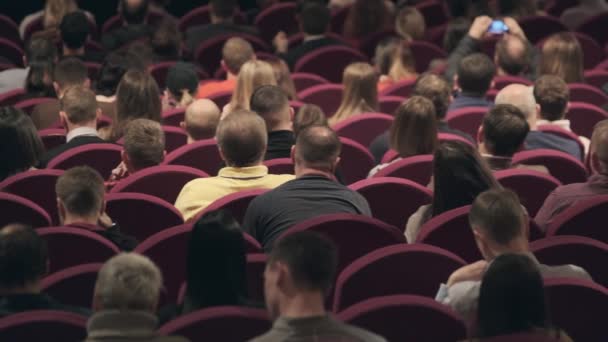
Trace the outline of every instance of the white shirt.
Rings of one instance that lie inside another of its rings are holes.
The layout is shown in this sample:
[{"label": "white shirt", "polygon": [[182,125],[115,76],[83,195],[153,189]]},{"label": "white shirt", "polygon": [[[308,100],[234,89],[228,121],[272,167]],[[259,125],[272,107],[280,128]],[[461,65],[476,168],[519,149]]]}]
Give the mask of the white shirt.
[{"label": "white shirt", "polygon": [[98,133],[96,129],[89,127],[79,127],[67,133],[66,138],[66,142],[70,142],[73,139],[77,137],[84,136],[98,136]]}]

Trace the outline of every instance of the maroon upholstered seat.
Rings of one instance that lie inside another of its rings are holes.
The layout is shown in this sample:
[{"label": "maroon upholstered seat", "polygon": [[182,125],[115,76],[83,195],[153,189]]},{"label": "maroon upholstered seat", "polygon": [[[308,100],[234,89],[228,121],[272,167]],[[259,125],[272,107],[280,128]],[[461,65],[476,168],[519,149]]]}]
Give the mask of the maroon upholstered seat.
[{"label": "maroon upholstered seat", "polygon": [[428,69],[431,62],[436,59],[444,59],[448,57],[445,51],[434,44],[424,41],[412,41],[410,44],[410,48],[414,56],[416,67],[417,72],[421,73],[426,71]]},{"label": "maroon upholstered seat", "polygon": [[298,21],[296,17],[297,13],[297,5],[294,3],[278,3],[261,11],[255,18],[254,24],[258,29],[262,38],[269,42],[271,42],[278,32],[282,31],[288,35],[299,32]]},{"label": "maroon upholstered seat", "polygon": [[282,158],[278,159],[275,159],[264,162],[264,165],[268,167],[269,174],[295,174],[294,168],[294,164],[291,158]]},{"label": "maroon upholstered seat", "polygon": [[291,75],[291,79],[292,79],[297,92],[303,91],[313,86],[330,83],[327,80],[320,76],[314,74],[304,73],[294,73]]},{"label": "maroon upholstered seat", "polygon": [[542,15],[544,16],[530,16],[518,19],[518,21],[528,40],[533,44],[535,44],[548,37],[559,32],[568,31],[568,28],[557,18],[550,16]]},{"label": "maroon upholstered seat", "polygon": [[[198,26],[202,26],[211,23],[210,13],[210,9],[209,5],[205,5],[194,9],[185,14],[178,22],[178,27],[181,32],[185,32],[189,29]],[[244,14],[238,9],[235,13],[234,22],[237,24],[246,24],[246,19]]]},{"label": "maroon upholstered seat", "polygon": [[36,98],[24,100],[19,102],[15,104],[15,108],[20,109],[26,113],[31,114],[35,107],[41,104],[44,104],[49,102],[56,101],[56,99],[54,98],[49,98],[45,97],[43,98]]},{"label": "maroon upholstered seat", "polygon": [[568,113],[566,115],[566,119],[570,119],[573,132],[580,136],[584,136],[588,138],[591,138],[595,125],[599,122],[608,118],[608,113],[598,106],[592,104],[580,102],[571,102]]},{"label": "maroon upholstered seat", "polygon": [[549,194],[562,184],[555,178],[547,174],[535,171],[523,169],[510,169],[496,172],[495,175],[496,180],[504,187],[512,190],[517,194],[522,204],[527,210],[530,217],[535,217],[537,213],[544,203]]},{"label": "maroon upholstered seat", "polygon": [[608,83],[608,71],[604,70],[588,70],[584,72],[585,81],[595,87],[600,88],[604,85]]},{"label": "maroon upholstered seat", "polygon": [[44,278],[41,283],[41,288],[44,293],[48,294],[53,298],[64,304],[83,308],[92,307],[93,296],[97,275],[103,264],[97,263],[95,264],[84,264],[59,271]]},{"label": "maroon upholstered seat", "polygon": [[406,80],[398,82],[384,89],[380,94],[380,96],[397,96],[406,98],[410,96],[412,90],[415,84],[416,79],[409,79],[411,80]]},{"label": "maroon upholstered seat", "polygon": [[184,146],[174,151],[166,156],[163,165],[177,165],[188,166],[202,171],[213,176],[217,174],[223,163],[215,139],[208,139]]},{"label": "maroon upholstered seat", "polygon": [[343,90],[343,86],[338,84],[321,84],[319,85],[313,86],[305,90],[298,93],[298,97],[302,102],[316,105],[323,109],[324,112],[328,118],[334,115],[341,103]]},{"label": "maroon upholstered seat", "polygon": [[[433,170],[433,155],[421,155],[402,159],[394,162],[377,172],[374,176],[374,178],[381,177],[393,177],[407,179],[415,182],[424,186],[429,185]],[[390,162],[390,160],[386,161],[383,157],[383,162]]]},{"label": "maroon upholstered seat", "polygon": [[38,132],[44,146],[47,151],[62,145],[66,143],[66,134],[65,129],[50,128],[48,129],[42,130]]},{"label": "maroon upholstered seat", "polygon": [[336,124],[333,128],[339,136],[351,139],[359,143],[364,146],[369,146],[374,139],[385,132],[389,130],[393,122],[393,117],[387,114],[375,113],[365,113],[351,117]]},{"label": "maroon upholstered seat", "polygon": [[533,83],[527,79],[526,79],[522,77],[507,75],[503,75],[501,76],[497,76],[493,79],[495,83],[494,88],[500,90],[511,84],[521,84],[529,86],[533,85]]},{"label": "maroon upholstered seat", "polygon": [[398,96],[381,96],[379,99],[379,108],[380,112],[388,114],[393,115],[401,104],[406,101],[406,98]]},{"label": "maroon upholstered seat", "polygon": [[[329,81],[335,83],[341,83],[343,71],[349,64],[356,62],[363,62],[367,61],[367,57],[357,50],[346,46],[334,45],[336,46],[329,46],[317,49],[301,57],[294,67],[294,72],[304,72],[316,74],[325,78]],[[331,60],[331,64],[326,62]]]},{"label": "maroon upholstered seat", "polygon": [[[583,52],[583,58],[584,66],[585,70],[589,70],[595,68],[606,56],[604,51],[602,47],[591,37],[583,33],[575,32],[575,35],[580,45]],[[600,88],[601,86],[589,83]]]},{"label": "maroon upholstered seat", "polygon": [[4,37],[4,32],[3,34],[3,38],[0,38],[0,55],[5,62],[9,62],[19,66],[23,66],[23,57],[25,54],[22,48],[18,44],[18,43]]},{"label": "maroon upholstered seat", "polygon": [[596,16],[589,18],[576,29],[577,32],[583,33],[593,38],[600,46],[604,46],[608,43],[608,39],[603,32],[603,31],[608,24],[608,13],[601,13]]},{"label": "maroon upholstered seat", "polygon": [[0,94],[0,105],[3,106],[10,106],[14,105],[19,102],[22,96],[25,95],[25,90],[21,88],[20,88]]},{"label": "maroon upholstered seat", "polygon": [[164,126],[180,127],[180,123],[184,121],[185,113],[185,108],[176,108],[178,109],[174,109],[166,111],[162,113],[162,121]]},{"label": "maroon upholstered seat", "polygon": [[50,226],[51,224],[51,219],[48,213],[42,208],[31,200],[13,194],[2,192],[0,192],[0,228],[12,223],[20,223],[29,225],[36,228]]},{"label": "maroon upholstered seat", "polygon": [[547,236],[564,235],[570,235],[585,236],[608,244],[608,230],[605,225],[604,222],[608,208],[608,195],[598,195],[593,198],[578,202],[572,206],[556,216],[547,228]]},{"label": "maroon upholstered seat", "polygon": [[0,32],[2,32],[2,37],[18,45],[18,46],[22,46],[22,42],[18,26],[11,18],[5,15],[0,15]]},{"label": "maroon upholstered seat", "polygon": [[374,167],[374,161],[373,157],[366,147],[350,139],[341,137],[340,140],[342,144],[342,149],[340,157],[339,170],[345,184],[351,184],[366,178],[369,172]]},{"label": "maroon upholstered seat", "polygon": [[591,85],[586,84],[582,83],[572,83],[568,85],[570,92],[570,100],[573,102],[581,102],[591,104],[600,107],[608,103],[608,95],[604,94],[601,90]]},{"label": "maroon upholstered seat", "polygon": [[225,196],[215,201],[208,206],[197,215],[197,220],[206,213],[223,209],[229,211],[238,222],[242,222],[250,202],[258,196],[268,191],[268,189],[256,189],[254,190],[248,190],[236,192]]},{"label": "maroon upholstered seat", "polygon": [[479,129],[483,121],[483,119],[489,110],[487,107],[469,107],[451,111],[447,115],[447,121],[450,128],[459,130],[468,134],[472,137],[476,137]]},{"label": "maroon upholstered seat", "polygon": [[231,101],[233,91],[229,90],[227,91],[223,91],[215,93],[209,96],[208,99],[212,101],[221,109]]},{"label": "maroon upholstered seat", "polygon": [[69,150],[61,154],[50,161],[47,167],[53,169],[57,169],[66,170],[78,166],[89,166],[98,171],[104,179],[109,179],[112,170],[120,164],[122,160],[121,157],[122,147],[114,144],[90,144],[78,147]]},{"label": "maroon upholstered seat", "polygon": [[265,298],[264,289],[264,273],[267,259],[266,255],[262,253],[256,254],[247,254],[247,281],[248,299],[256,302],[263,303]]},{"label": "maroon upholstered seat", "polygon": [[544,149],[533,150],[520,152],[515,154],[512,160],[513,164],[544,165],[548,169],[551,174],[563,184],[579,183],[586,182],[588,176],[585,166],[578,160],[570,155],[560,151]]},{"label": "maroon upholstered seat", "polygon": [[69,312],[40,310],[42,311],[29,311],[11,315],[4,318],[0,319],[0,340],[5,341],[39,341],[42,335],[51,338],[56,341],[74,342],[84,340],[87,335],[86,327],[87,317]]}]

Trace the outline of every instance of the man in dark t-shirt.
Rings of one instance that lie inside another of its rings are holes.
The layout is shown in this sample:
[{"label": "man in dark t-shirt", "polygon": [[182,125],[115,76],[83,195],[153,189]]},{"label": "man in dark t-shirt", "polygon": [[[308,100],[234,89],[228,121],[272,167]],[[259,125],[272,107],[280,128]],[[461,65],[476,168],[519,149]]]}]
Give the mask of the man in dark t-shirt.
[{"label": "man in dark t-shirt", "polygon": [[360,194],[337,182],[334,175],[339,159],[341,147],[338,136],[330,128],[322,126],[316,126],[307,129],[300,133],[296,142],[294,157],[296,179],[288,182],[254,199],[247,210],[244,220],[243,227],[262,244],[264,250],[268,252],[272,249],[273,243],[283,232],[297,223],[326,214],[347,213],[371,216],[371,211],[367,202]]}]

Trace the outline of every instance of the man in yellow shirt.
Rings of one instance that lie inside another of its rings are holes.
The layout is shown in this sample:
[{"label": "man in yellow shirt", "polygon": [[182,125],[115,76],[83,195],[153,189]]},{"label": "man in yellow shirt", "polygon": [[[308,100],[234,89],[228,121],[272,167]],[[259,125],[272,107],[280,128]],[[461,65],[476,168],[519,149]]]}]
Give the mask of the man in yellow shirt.
[{"label": "man in yellow shirt", "polygon": [[217,177],[204,178],[193,180],[185,185],[176,201],[175,206],[183,215],[185,222],[192,222],[200,212],[215,201],[227,195],[244,190],[259,189],[272,189],[296,177],[292,175],[269,175],[267,167],[262,164],[267,146],[267,132],[264,120],[253,112],[243,110],[234,112],[219,123],[216,137],[220,154],[227,166],[220,170]]}]

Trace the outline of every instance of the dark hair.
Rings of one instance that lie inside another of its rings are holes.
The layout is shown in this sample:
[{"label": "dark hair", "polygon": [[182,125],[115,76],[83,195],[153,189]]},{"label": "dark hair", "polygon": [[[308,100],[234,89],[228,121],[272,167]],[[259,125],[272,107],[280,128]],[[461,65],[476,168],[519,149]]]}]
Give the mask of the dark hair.
[{"label": "dark hair", "polygon": [[320,291],[325,294],[328,292],[332,285],[337,266],[337,255],[335,245],[329,240],[320,234],[312,232],[300,232],[288,235],[276,241],[268,258],[268,264],[279,262],[286,264],[293,279],[294,286],[298,289],[312,291]]},{"label": "dark hair", "polygon": [[[517,35],[507,35],[498,41],[496,48],[496,60],[499,67],[509,75],[517,76],[527,71],[532,63],[531,53],[531,49],[528,42],[524,39]],[[516,42],[523,46],[523,50],[513,53],[512,48],[508,47]]]},{"label": "dark hair", "polygon": [[70,49],[79,49],[83,47],[90,33],[90,28],[88,19],[83,11],[74,11],[76,12],[69,13],[64,16],[60,26],[61,37],[64,44]]},{"label": "dark hair", "polygon": [[26,46],[25,53],[27,60],[28,64],[37,62],[54,63],[57,57],[57,49],[56,45],[53,41],[49,39],[37,38],[32,38]]},{"label": "dark hair", "polygon": [[459,17],[450,21],[447,26],[443,41],[443,45],[444,51],[449,54],[456,48],[462,39],[468,32],[472,22],[468,19],[463,17]]},{"label": "dark hair", "polygon": [[237,2],[234,0],[211,0],[209,2],[212,13],[217,17],[225,20],[233,18],[237,7]]},{"label": "dark hair", "polygon": [[484,117],[482,125],[483,129],[484,143],[490,153],[497,156],[512,157],[521,147],[524,143],[530,129],[529,125],[524,114],[515,106],[506,104],[504,105],[497,105],[489,111],[489,113]]},{"label": "dark hair", "polygon": [[300,24],[303,32],[309,35],[320,35],[326,33],[331,19],[331,13],[327,6],[319,3],[311,2],[313,3],[305,3],[299,15]]},{"label": "dark hair", "polygon": [[47,265],[48,257],[47,246],[45,242],[32,227],[19,224],[13,224],[2,228],[0,231],[0,288],[7,290],[16,290],[33,282],[37,282],[44,276],[47,271]]},{"label": "dark hair", "polygon": [[203,308],[213,306],[236,305],[242,304],[246,297],[246,245],[240,225],[228,211],[222,210],[206,213],[195,223],[190,235],[187,258],[187,289],[182,308],[182,314],[194,311]]},{"label": "dark hair", "polygon": [[484,338],[506,335],[522,332],[527,332],[550,328],[542,277],[537,265],[529,256],[516,254],[503,254],[494,259],[485,273],[481,283],[477,316],[477,337]]},{"label": "dark hair", "polygon": [[53,61],[36,61],[29,63],[29,71],[26,77],[24,88],[25,88],[26,94],[23,99],[47,97],[55,97],[57,96],[52,82],[54,63]]},{"label": "dark hair", "polygon": [[391,148],[397,151],[400,157],[404,158],[417,155],[429,154],[433,154],[438,144],[437,120],[434,106],[429,99],[419,96],[413,96],[398,107],[395,115],[395,119],[390,129],[390,138]]},{"label": "dark hair", "polygon": [[296,163],[303,163],[309,167],[326,171],[330,171],[333,165],[341,153],[341,143],[339,138],[335,132],[330,128],[326,126],[313,126],[305,129],[300,132],[296,140],[295,155]]},{"label": "dark hair", "polygon": [[255,90],[251,97],[250,106],[251,110],[261,116],[265,121],[267,125],[267,129],[270,130],[277,125],[281,123],[286,119],[284,114],[289,108],[289,100],[285,92],[280,87],[272,85],[266,85],[260,87]]},{"label": "dark hair", "polygon": [[543,75],[536,80],[533,91],[535,99],[540,108],[541,117],[549,121],[554,121],[562,119],[565,116],[568,103],[570,99],[570,91],[566,82],[561,77],[553,75]]},{"label": "dark hair", "polygon": [[98,105],[95,94],[88,88],[84,86],[73,86],[75,87],[68,88],[60,100],[60,107],[61,111],[65,112],[70,123],[78,125],[79,124],[84,124],[92,122],[96,120]]},{"label": "dark hair", "polygon": [[433,169],[434,185],[434,193],[432,205],[432,218],[447,211],[471,204],[480,193],[493,188],[500,187],[488,167],[482,160],[478,152],[472,147],[466,143],[454,141],[447,141],[440,144],[434,155]]},{"label": "dark hair", "polygon": [[216,137],[218,146],[222,153],[228,166],[239,167],[247,167],[256,165],[262,161],[266,152],[268,136],[265,122],[261,117],[251,111],[241,110],[236,110],[219,122]]},{"label": "dark hair", "polygon": [[142,0],[134,7],[130,7],[127,0],[122,0],[120,4],[120,12],[123,19],[127,24],[135,25],[144,23],[147,17],[149,10],[149,0]]},{"label": "dark hair", "polygon": [[0,107],[0,161],[0,181],[10,176],[29,169],[37,165],[44,151],[44,148],[31,118],[20,110],[13,107],[5,106],[7,107]]},{"label": "dark hair", "polygon": [[411,96],[422,96],[432,101],[435,107],[438,120],[443,120],[447,113],[448,108],[450,104],[451,94],[452,89],[451,89],[450,85],[446,79],[440,76],[430,73],[424,73],[417,79],[412,91]]},{"label": "dark hair", "polygon": [[325,114],[322,109],[318,106],[313,104],[304,104],[294,116],[293,125],[293,130],[296,137],[305,129],[309,127],[316,126],[327,126],[328,124],[327,118]]},{"label": "dark hair", "polygon": [[351,6],[343,28],[343,33],[346,37],[355,39],[357,38],[361,38],[373,32],[377,32],[393,26],[392,16],[385,2],[381,0],[355,0],[354,4]]},{"label": "dark hair", "polygon": [[520,203],[518,196],[512,191],[507,189],[495,188],[479,194],[473,203],[469,215],[469,220],[470,226],[484,231],[488,234],[488,238],[497,243],[503,245],[507,245],[516,238],[525,235],[526,215]]},{"label": "dark hair", "polygon": [[152,49],[157,58],[164,60],[179,60],[181,56],[182,37],[175,20],[166,17],[160,24],[154,32],[152,36],[151,43]]},{"label": "dark hair", "polygon": [[532,16],[537,14],[537,9],[536,0],[497,0],[497,6],[498,14],[502,16],[523,17],[528,16]]},{"label": "dark hair", "polygon": [[104,181],[100,174],[95,170],[87,166],[82,166],[73,168],[68,170],[59,177],[56,183],[55,189],[57,196],[63,204],[67,212],[71,214],[86,217],[100,212],[103,203],[105,192]]},{"label": "dark hair", "polygon": [[88,78],[88,71],[86,65],[80,60],[76,58],[64,58],[55,66],[53,80],[58,84],[60,88],[64,90],[71,86],[83,85]]},{"label": "dark hair", "polygon": [[496,68],[493,62],[487,55],[480,53],[476,53],[465,57],[460,61],[457,72],[458,76],[458,83],[463,92],[468,92],[484,98],[486,93],[489,90],[496,72]]},{"label": "dark hair", "polygon": [[107,55],[101,68],[96,84],[97,94],[109,97],[115,95],[119,84],[123,76],[130,69],[130,65],[124,53],[115,52]]}]

